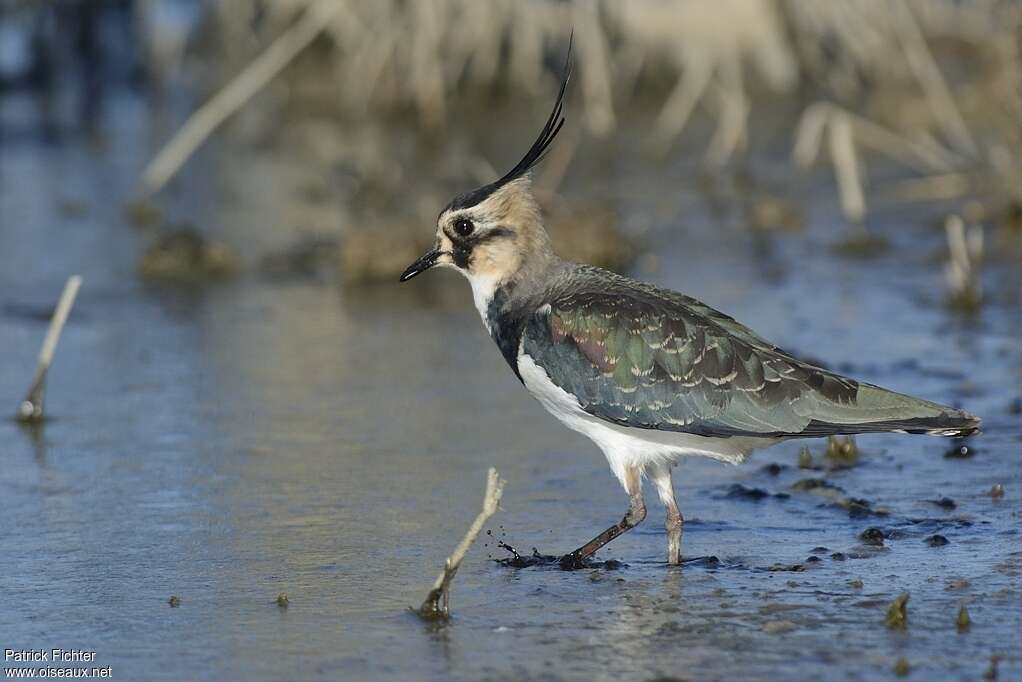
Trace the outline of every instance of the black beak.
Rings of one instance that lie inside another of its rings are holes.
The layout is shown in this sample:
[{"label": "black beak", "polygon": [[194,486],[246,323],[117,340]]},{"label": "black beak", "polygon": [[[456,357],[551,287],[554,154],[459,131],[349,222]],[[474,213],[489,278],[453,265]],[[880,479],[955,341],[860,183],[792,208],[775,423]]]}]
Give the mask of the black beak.
[{"label": "black beak", "polygon": [[429,269],[435,265],[441,254],[439,250],[434,248],[419,258],[406,269],[400,277],[400,282],[404,282]]}]

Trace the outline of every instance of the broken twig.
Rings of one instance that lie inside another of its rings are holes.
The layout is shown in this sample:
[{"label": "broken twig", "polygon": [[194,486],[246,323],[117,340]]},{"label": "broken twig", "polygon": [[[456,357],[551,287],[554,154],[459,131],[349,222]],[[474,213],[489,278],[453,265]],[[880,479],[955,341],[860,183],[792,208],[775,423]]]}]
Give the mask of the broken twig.
[{"label": "broken twig", "polygon": [[17,421],[32,422],[42,420],[45,383],[46,376],[64,326],[81,284],[81,276],[75,275],[68,278],[53,316],[39,355],[36,371],[26,398],[19,404],[16,415]]},{"label": "broken twig", "polygon": [[466,553],[478,536],[487,520],[496,513],[502,494],[505,481],[500,478],[496,470],[491,467],[488,472],[487,486],[482,509],[461,541],[447,560],[443,569],[418,611],[421,617],[428,620],[445,619],[449,618],[449,596],[451,583]]}]

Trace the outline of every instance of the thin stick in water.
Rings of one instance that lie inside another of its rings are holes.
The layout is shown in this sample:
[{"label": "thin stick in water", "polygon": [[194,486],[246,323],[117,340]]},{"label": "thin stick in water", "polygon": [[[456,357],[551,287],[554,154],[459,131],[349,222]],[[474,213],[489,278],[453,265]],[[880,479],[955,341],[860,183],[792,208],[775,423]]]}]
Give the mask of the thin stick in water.
[{"label": "thin stick in water", "polygon": [[445,619],[449,618],[449,597],[451,583],[465,555],[478,536],[487,520],[496,513],[505,483],[499,476],[495,468],[491,467],[488,472],[487,485],[482,509],[461,541],[447,560],[443,569],[423,603],[418,610],[420,616],[428,620]]},{"label": "thin stick in water", "polygon": [[42,420],[46,376],[63,329],[81,284],[81,277],[75,274],[67,280],[55,311],[38,357],[38,362],[34,377],[26,398],[19,405],[16,416],[19,421],[29,422]]}]

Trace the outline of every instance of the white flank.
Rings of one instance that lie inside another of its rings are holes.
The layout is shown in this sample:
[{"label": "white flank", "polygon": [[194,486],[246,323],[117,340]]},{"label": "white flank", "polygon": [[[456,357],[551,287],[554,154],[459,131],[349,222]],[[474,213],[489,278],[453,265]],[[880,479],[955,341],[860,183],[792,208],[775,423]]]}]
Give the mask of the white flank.
[{"label": "white flank", "polygon": [[742,463],[752,449],[772,444],[776,440],[767,438],[712,438],[677,432],[626,427],[603,420],[584,411],[575,397],[554,384],[544,369],[536,364],[530,356],[520,351],[518,358],[518,369],[526,388],[536,397],[546,410],[569,428],[590,438],[604,453],[615,476],[625,485],[625,471],[630,466],[638,466],[644,471],[658,465],[672,464],[683,456],[704,456],[735,464]]}]

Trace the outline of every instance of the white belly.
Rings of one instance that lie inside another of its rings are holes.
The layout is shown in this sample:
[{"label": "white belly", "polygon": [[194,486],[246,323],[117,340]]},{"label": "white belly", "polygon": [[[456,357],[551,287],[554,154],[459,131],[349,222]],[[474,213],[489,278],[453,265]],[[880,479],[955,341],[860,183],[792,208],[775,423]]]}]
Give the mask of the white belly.
[{"label": "white belly", "polygon": [[537,365],[529,355],[520,352],[518,358],[518,370],[527,389],[537,398],[544,408],[569,428],[592,439],[604,453],[615,475],[624,483],[624,470],[630,466],[637,466],[643,469],[650,464],[672,464],[682,456],[693,455],[705,456],[735,464],[741,463],[754,448],[772,444],[775,439],[761,438],[712,438],[677,432],[627,427],[606,421],[584,411],[576,398],[553,383],[544,369]]}]

